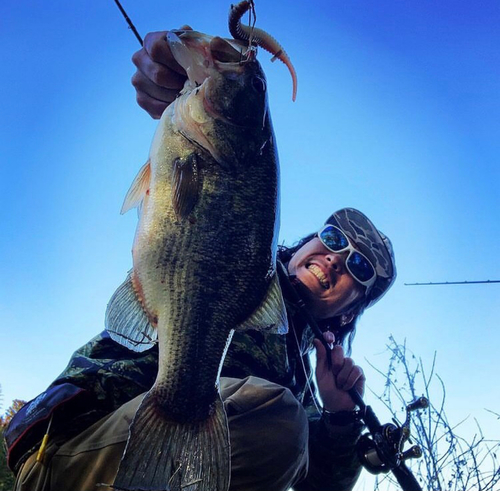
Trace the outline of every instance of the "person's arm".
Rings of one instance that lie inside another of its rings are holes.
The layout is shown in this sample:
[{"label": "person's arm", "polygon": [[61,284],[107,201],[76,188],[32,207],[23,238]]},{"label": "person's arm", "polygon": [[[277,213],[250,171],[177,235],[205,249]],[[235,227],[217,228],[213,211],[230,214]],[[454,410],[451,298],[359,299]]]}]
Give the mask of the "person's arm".
[{"label": "person's arm", "polygon": [[156,347],[141,353],[133,352],[113,341],[105,330],[85,344],[73,354],[66,368],[44,392],[24,406],[12,419],[4,434],[8,450],[8,464],[15,473],[19,465],[38,446],[51,420],[51,438],[62,442],[86,428],[99,419],[151,387],[156,377],[158,356]]},{"label": "person's arm", "polygon": [[[133,55],[132,60],[137,69],[132,78],[132,83],[136,90],[136,98],[140,107],[147,111],[149,115],[155,119],[159,119],[166,108],[177,96],[187,78],[184,70],[175,60],[166,41],[167,31],[148,33],[144,39],[143,47]],[[183,30],[192,29],[188,26],[182,26]]]},{"label": "person's arm", "polygon": [[355,446],[361,433],[362,426],[354,424],[343,427],[333,427],[321,418],[317,420],[310,421],[309,452],[309,466],[306,478],[293,487],[293,491],[351,491],[356,483],[362,468],[357,456]]},{"label": "person's arm", "polygon": [[72,356],[67,366],[64,370],[48,388],[56,387],[63,384],[71,384],[85,390],[93,400],[95,405],[109,412],[114,410],[143,392],[149,390],[153,384],[156,377],[158,353],[157,347],[141,352],[132,351],[117,343],[110,337],[108,331],[103,331],[77,350]]},{"label": "person's arm", "polygon": [[[319,391],[326,414],[310,417],[309,458],[309,470],[306,478],[294,487],[294,491],[350,491],[354,486],[361,471],[361,465],[357,456],[355,447],[361,433],[363,426],[358,420],[354,411],[355,405],[347,391],[354,386],[363,395],[365,377],[361,368],[353,363],[352,359],[344,356],[344,352],[342,346],[336,346],[328,353],[322,343],[315,339],[315,344],[317,355],[316,377]],[[327,357],[331,357],[332,365],[331,370],[328,365]]]}]

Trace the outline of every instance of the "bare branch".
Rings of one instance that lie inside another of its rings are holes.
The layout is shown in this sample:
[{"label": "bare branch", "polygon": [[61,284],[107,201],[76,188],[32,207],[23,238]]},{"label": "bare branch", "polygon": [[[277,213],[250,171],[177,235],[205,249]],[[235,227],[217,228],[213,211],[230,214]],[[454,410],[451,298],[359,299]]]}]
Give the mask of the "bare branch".
[{"label": "bare branch", "polygon": [[[427,489],[433,491],[460,491],[466,489],[473,489],[479,491],[494,491],[500,481],[500,467],[498,457],[500,450],[500,441],[495,439],[487,439],[478,420],[474,417],[477,432],[470,440],[463,437],[456,432],[470,417],[465,417],[457,423],[450,424],[446,412],[446,385],[436,371],[437,365],[437,355],[435,351],[429,371],[425,369],[424,360],[417,358],[407,347],[405,339],[401,345],[390,335],[387,350],[389,359],[387,371],[382,371],[369,362],[370,366],[385,379],[383,394],[376,396],[389,410],[397,422],[397,414],[401,409],[399,405],[405,405],[409,398],[415,399],[422,393],[432,402],[427,409],[417,411],[412,420],[412,441],[423,449],[423,459],[411,463],[411,467],[417,479],[427,485]],[[382,483],[394,483],[393,479],[389,475],[377,479],[374,489],[379,490]],[[485,410],[500,420],[500,414],[486,408]]]}]

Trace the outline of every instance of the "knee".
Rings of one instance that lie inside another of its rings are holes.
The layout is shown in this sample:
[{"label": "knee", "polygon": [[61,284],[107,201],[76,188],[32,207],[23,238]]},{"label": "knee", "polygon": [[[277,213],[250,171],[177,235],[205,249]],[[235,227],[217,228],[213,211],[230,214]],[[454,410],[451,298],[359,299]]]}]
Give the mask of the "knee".
[{"label": "knee", "polygon": [[276,452],[283,452],[284,449],[290,449],[290,458],[295,458],[295,454],[301,454],[307,446],[309,434],[308,419],[305,411],[302,405],[293,395],[289,389],[282,387],[278,393],[266,403],[266,413],[264,426],[269,433],[271,433],[270,438],[274,445]]},{"label": "knee", "polygon": [[231,390],[223,391],[230,430],[232,475],[231,480],[231,491],[248,490],[288,489],[307,471],[308,457],[308,418],[302,406],[288,389],[261,379],[251,377],[233,382]]},{"label": "knee", "polygon": [[232,434],[253,440],[252,446],[266,446],[266,453],[281,452],[285,447],[300,454],[307,447],[308,437],[308,420],[304,408],[287,388],[256,377],[249,377],[242,380],[231,379],[232,383],[224,387],[222,391],[229,420],[232,441],[237,437]]}]

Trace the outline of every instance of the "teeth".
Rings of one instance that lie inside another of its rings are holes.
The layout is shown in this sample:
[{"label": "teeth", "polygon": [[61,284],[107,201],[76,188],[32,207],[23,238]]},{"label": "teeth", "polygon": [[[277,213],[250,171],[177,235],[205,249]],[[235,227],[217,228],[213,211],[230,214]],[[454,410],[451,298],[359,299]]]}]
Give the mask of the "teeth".
[{"label": "teeth", "polygon": [[319,281],[321,286],[325,289],[329,289],[330,285],[326,276],[321,269],[317,266],[313,264],[312,264],[308,266],[307,265],[307,269],[316,276]]}]

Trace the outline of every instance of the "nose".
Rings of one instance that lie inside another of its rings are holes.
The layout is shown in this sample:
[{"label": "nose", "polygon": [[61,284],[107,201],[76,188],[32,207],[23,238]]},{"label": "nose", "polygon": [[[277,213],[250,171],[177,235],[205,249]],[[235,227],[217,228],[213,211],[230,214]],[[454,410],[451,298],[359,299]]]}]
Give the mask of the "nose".
[{"label": "nose", "polygon": [[344,266],[345,254],[343,253],[339,254],[335,253],[331,253],[327,254],[325,258],[330,268],[334,270],[336,272],[340,272],[343,270]]}]

